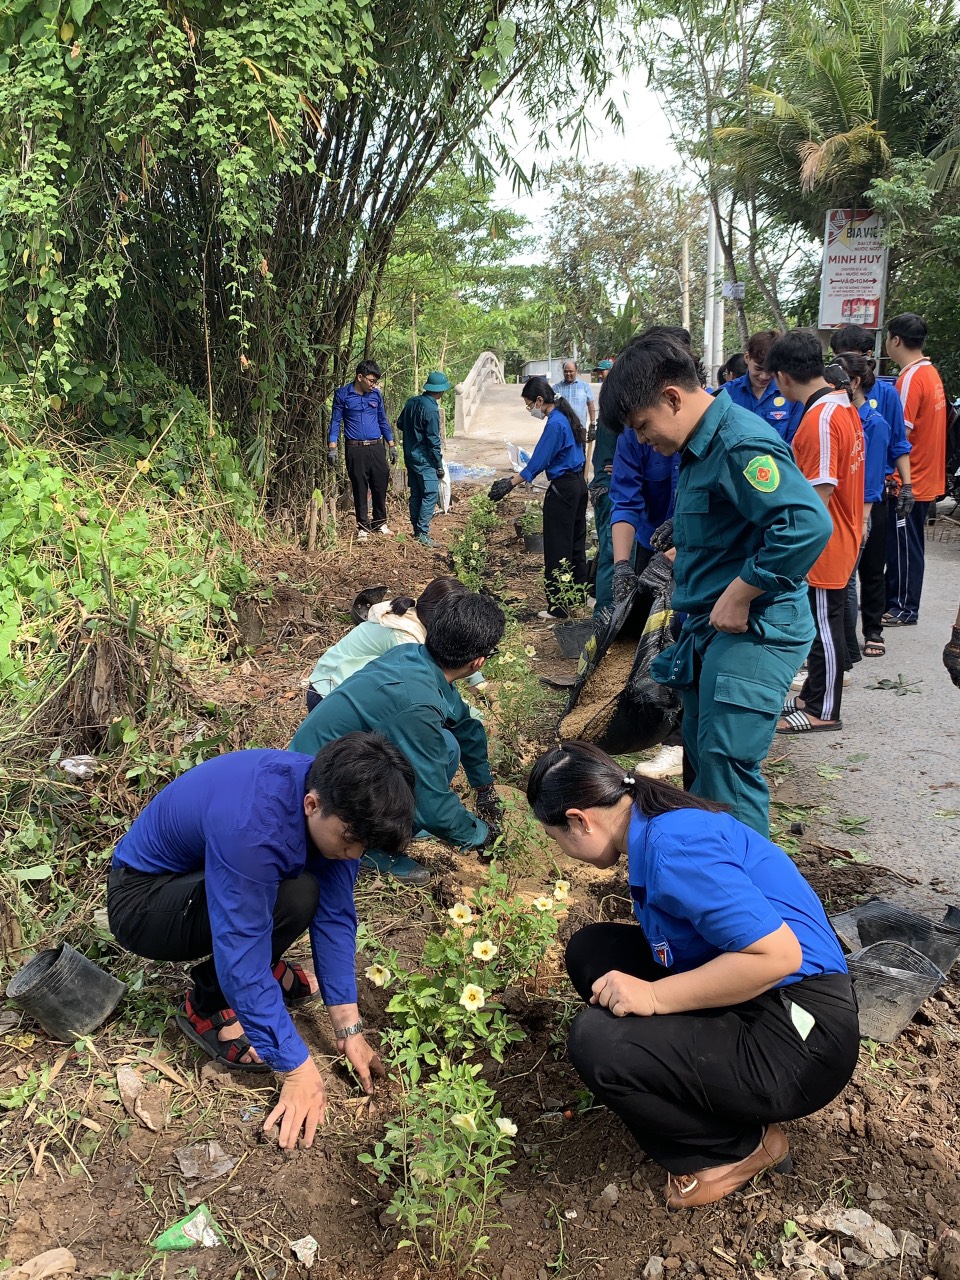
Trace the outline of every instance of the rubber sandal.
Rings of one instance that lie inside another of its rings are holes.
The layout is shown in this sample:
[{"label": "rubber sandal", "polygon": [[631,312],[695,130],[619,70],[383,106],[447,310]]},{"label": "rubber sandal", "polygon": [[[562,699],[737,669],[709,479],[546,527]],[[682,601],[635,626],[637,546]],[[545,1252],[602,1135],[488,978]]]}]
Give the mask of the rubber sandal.
[{"label": "rubber sandal", "polygon": [[881,639],[875,637],[870,639],[865,639],[863,650],[864,657],[873,658],[885,656],[885,642]]},{"label": "rubber sandal", "polygon": [[245,1033],[230,1041],[220,1041],[218,1032],[223,1028],[237,1023],[238,1019],[234,1011],[228,1008],[207,1017],[200,1016],[193,1007],[188,991],[183,1006],[176,1016],[176,1022],[182,1033],[215,1061],[231,1070],[261,1074],[270,1072],[271,1068],[264,1062],[242,1062],[237,1060],[253,1047]]},{"label": "rubber sandal", "polygon": [[918,624],[916,619],[911,621],[903,619],[898,616],[890,614],[885,614],[882,618],[882,624],[884,628],[914,626]]},{"label": "rubber sandal", "polygon": [[814,724],[805,712],[800,710],[795,710],[782,717],[788,723],[782,728],[778,726],[776,730],[777,734],[790,734],[811,733],[842,730],[842,721],[837,721],[820,724]]},{"label": "rubber sandal", "polygon": [[799,696],[794,697],[788,697],[784,702],[781,714],[783,718],[795,712],[804,710],[799,705]]},{"label": "rubber sandal", "polygon": [[367,850],[361,860],[360,872],[368,874],[376,873],[382,876],[388,876],[405,885],[414,886],[424,886],[431,881],[431,873],[424,865],[405,855],[391,855],[378,850]]},{"label": "rubber sandal", "polygon": [[[273,969],[273,976],[281,985],[284,1001],[287,1007],[296,1007],[310,1002],[316,999],[320,993],[311,989],[306,973],[300,965],[281,959]],[[283,987],[283,978],[288,970],[293,973],[293,980],[289,989]]]}]

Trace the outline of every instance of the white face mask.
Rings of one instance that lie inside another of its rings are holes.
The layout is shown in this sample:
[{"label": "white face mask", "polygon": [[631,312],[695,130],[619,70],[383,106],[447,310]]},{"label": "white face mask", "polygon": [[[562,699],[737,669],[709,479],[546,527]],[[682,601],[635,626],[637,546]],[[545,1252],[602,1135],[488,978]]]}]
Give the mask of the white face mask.
[{"label": "white face mask", "polygon": [[530,409],[531,416],[536,419],[541,420],[545,419],[547,415],[543,409],[535,406]]}]

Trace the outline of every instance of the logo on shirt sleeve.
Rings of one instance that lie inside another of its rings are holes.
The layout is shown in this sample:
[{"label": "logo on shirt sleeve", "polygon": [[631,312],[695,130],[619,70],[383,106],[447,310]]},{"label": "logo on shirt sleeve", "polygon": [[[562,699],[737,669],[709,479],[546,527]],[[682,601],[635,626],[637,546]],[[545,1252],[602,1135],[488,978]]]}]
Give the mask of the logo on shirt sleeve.
[{"label": "logo on shirt sleeve", "polygon": [[757,490],[764,493],[772,493],[778,488],[780,481],[780,476],[778,468],[773,458],[769,455],[761,455],[752,459],[748,464],[743,473],[749,484]]},{"label": "logo on shirt sleeve", "polygon": [[673,957],[669,943],[665,940],[657,940],[651,940],[651,948],[659,964],[666,968],[670,968],[673,963]]},{"label": "logo on shirt sleeve", "polygon": [[774,405],[778,407],[782,407],[785,403],[785,398],[782,396],[776,396],[773,401]]}]

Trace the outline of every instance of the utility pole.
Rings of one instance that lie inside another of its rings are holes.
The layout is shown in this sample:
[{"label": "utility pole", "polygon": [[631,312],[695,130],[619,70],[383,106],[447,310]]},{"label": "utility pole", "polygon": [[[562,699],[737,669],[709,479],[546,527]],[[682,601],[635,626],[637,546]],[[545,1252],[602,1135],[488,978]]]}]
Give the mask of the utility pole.
[{"label": "utility pole", "polygon": [[689,333],[691,321],[690,300],[690,270],[689,247],[689,233],[683,236],[682,247],[681,285],[682,291],[682,325]]},{"label": "utility pole", "polygon": [[547,347],[547,380],[552,382],[552,307],[548,309],[548,324]]}]

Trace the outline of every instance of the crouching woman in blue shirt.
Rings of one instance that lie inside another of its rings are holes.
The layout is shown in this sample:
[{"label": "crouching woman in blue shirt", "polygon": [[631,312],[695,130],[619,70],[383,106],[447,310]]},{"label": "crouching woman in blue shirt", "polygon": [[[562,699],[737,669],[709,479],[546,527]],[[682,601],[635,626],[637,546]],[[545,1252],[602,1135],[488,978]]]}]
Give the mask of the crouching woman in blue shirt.
[{"label": "crouching woman in blue shirt", "polygon": [[[173,780],[148,804],[116,846],[108,881],[108,917],[114,937],[127,950],[156,961],[198,961],[177,1022],[183,1032],[217,1062],[236,1070],[284,1074],[279,1100],[265,1121],[266,1130],[279,1121],[281,1147],[310,1146],[325,1114],[325,1089],[321,1074],[288,1011],[321,993],[339,1048],[355,1069],[365,1092],[373,1093],[372,1074],[384,1074],[378,1056],[362,1036],[355,977],[357,919],[353,894],[361,856],[367,844],[399,853],[412,837],[416,775],[403,753],[380,734],[356,732],[334,740],[313,756],[275,750],[246,750],[209,759]],[[290,945],[309,928],[316,979],[282,957]]]},{"label": "crouching woman in blue shirt", "polygon": [[666,1198],[669,1208],[704,1206],[736,1191],[765,1168],[789,1171],[789,1144],[780,1123],[810,1114],[833,1100],[850,1080],[858,1058],[859,1034],[856,1006],[841,949],[818,898],[783,850],[712,803],[658,781],[627,776],[617,763],[591,744],[573,741],[540,757],[531,772],[526,793],[535,815],[566,855],[603,870],[626,855],[633,907],[640,926],[611,923],[588,925],[571,937],[565,957],[570,979],[587,1006],[572,1024],[568,1047],[574,1067],[595,1096],[622,1119],[644,1151],[667,1170]]},{"label": "crouching woman in blue shirt", "polygon": [[540,618],[559,620],[569,616],[564,604],[563,575],[569,573],[574,584],[583,586],[587,581],[586,544],[586,517],[588,493],[584,477],[586,432],[580,419],[568,401],[555,393],[545,378],[536,375],[528,379],[521,392],[526,408],[534,418],[547,420],[528,465],[517,474],[494,481],[488,493],[492,500],[499,501],[521,482],[531,483],[543,471],[550,482],[543,504],[543,521],[546,609],[539,614]]}]

